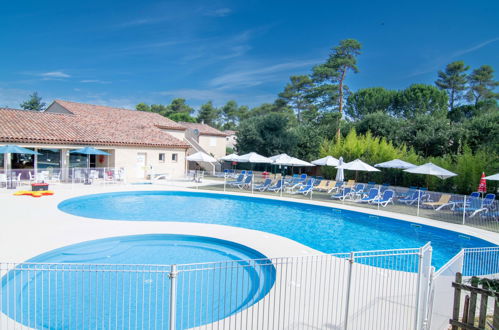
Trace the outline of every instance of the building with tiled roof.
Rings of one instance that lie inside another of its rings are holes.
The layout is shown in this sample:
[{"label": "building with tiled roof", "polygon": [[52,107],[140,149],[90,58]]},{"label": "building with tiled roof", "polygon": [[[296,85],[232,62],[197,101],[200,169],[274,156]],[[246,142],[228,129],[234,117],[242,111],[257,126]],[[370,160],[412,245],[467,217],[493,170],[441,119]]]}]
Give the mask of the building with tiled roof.
[{"label": "building with tiled roof", "polygon": [[223,132],[215,128],[203,123],[179,122],[179,124],[187,128],[186,133],[187,140],[191,143],[196,151],[202,151],[212,155],[216,158],[222,157],[226,155],[226,133]]},{"label": "building with tiled roof", "polygon": [[186,127],[158,114],[103,106],[56,100],[44,112],[0,108],[0,144],[14,144],[37,150],[40,156],[12,155],[8,162],[12,168],[70,168],[81,167],[86,164],[85,156],[73,154],[69,151],[86,146],[92,146],[110,153],[110,156],[90,156],[91,167],[127,168],[129,179],[143,179],[153,172],[157,174],[168,174],[172,176],[183,176],[186,168],[185,162],[186,150],[191,146],[184,141]]}]

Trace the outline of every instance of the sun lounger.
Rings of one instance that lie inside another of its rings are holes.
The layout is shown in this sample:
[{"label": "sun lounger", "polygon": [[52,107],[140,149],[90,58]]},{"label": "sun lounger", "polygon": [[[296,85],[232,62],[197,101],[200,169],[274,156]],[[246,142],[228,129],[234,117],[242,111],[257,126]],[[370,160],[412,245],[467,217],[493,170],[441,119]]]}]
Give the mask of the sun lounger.
[{"label": "sun lounger", "polygon": [[350,187],[346,187],[340,192],[336,194],[331,196],[332,199],[338,199],[344,201],[346,198],[351,196],[351,189]]},{"label": "sun lounger", "polygon": [[416,190],[412,192],[411,195],[408,195],[404,198],[398,199],[397,201],[401,203],[403,203],[407,205],[411,205],[415,203],[417,203],[418,199],[420,199],[422,195],[422,194],[420,191]]},{"label": "sun lounger", "polygon": [[392,203],[393,204],[394,191],[392,190],[385,190],[382,195],[381,198],[377,198],[370,203],[375,204],[377,204],[383,206],[381,207],[386,207],[388,203]]},{"label": "sun lounger", "polygon": [[363,197],[359,200],[356,202],[366,203],[370,203],[375,200],[376,200],[379,194],[379,190],[375,188],[371,188],[366,196]]},{"label": "sun lounger", "polygon": [[295,192],[293,193],[296,194],[302,194],[306,196],[308,193],[312,193],[314,186],[313,188],[313,183],[314,179],[310,179],[310,180],[306,182],[308,183],[301,188]]},{"label": "sun lounger", "polygon": [[328,190],[328,186],[330,181],[328,180],[320,180],[319,184],[314,187],[315,190],[320,191],[326,191]]},{"label": "sun lounger", "polygon": [[455,204],[451,202],[450,201],[452,196],[449,194],[442,194],[437,202],[425,202],[421,205],[424,207],[430,207],[434,209],[439,210],[446,206],[451,206]]},{"label": "sun lounger", "polygon": [[236,185],[239,189],[243,189],[248,188],[250,187],[253,179],[253,175],[247,175],[242,183],[240,183]]},{"label": "sun lounger", "polygon": [[283,188],[283,180],[278,180],[275,184],[267,188],[267,191],[278,192],[280,192]]},{"label": "sun lounger", "polygon": [[272,182],[272,180],[270,179],[264,179],[266,180],[262,183],[254,187],[255,190],[259,190],[261,192],[265,191],[268,187],[269,188]]},{"label": "sun lounger", "polygon": [[240,174],[236,180],[228,181],[225,183],[232,186],[238,185],[242,183],[243,183],[245,176],[244,174]]},{"label": "sun lounger", "polygon": [[336,181],[334,186],[329,190],[328,189],[328,193],[336,192],[340,192],[339,191],[343,185],[345,183],[342,181]]}]

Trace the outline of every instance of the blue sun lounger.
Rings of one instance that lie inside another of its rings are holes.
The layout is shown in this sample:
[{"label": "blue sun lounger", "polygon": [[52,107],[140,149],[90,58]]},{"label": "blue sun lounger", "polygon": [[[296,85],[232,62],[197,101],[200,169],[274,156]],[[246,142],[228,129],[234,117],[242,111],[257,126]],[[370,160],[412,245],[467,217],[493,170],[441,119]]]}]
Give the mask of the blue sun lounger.
[{"label": "blue sun lounger", "polygon": [[303,187],[298,190],[292,193],[297,194],[302,194],[306,196],[307,194],[312,192],[313,191],[314,185],[313,186],[314,179],[311,179],[307,181],[307,182]]},{"label": "blue sun lounger", "polygon": [[349,187],[347,187],[340,192],[336,194],[331,196],[332,199],[337,199],[345,201],[344,200],[351,195],[351,188]]},{"label": "blue sun lounger", "polygon": [[283,180],[277,180],[277,181],[274,185],[267,188],[268,191],[276,192],[280,192],[283,188]]},{"label": "blue sun lounger", "polygon": [[379,190],[375,188],[371,188],[368,193],[367,196],[365,196],[356,202],[366,203],[370,203],[377,198],[379,194]]},{"label": "blue sun lounger", "polygon": [[393,204],[394,191],[389,189],[384,191],[382,196],[379,198],[374,199],[371,203],[381,205],[382,207],[386,207],[388,203],[392,203]]},{"label": "blue sun lounger", "polygon": [[244,182],[245,175],[244,174],[240,174],[237,178],[236,180],[228,181],[226,182],[227,184],[232,186],[236,186]]},{"label": "blue sun lounger", "polygon": [[269,188],[272,182],[272,180],[268,178],[264,180],[264,182],[254,187],[255,190],[258,190],[262,192],[266,190]]}]

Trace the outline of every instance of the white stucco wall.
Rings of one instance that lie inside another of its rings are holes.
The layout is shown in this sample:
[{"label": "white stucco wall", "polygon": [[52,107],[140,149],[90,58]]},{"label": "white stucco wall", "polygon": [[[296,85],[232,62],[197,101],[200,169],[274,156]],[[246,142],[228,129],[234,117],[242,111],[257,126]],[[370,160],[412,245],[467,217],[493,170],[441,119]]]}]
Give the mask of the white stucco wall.
[{"label": "white stucco wall", "polygon": [[161,129],[164,131],[168,133],[176,138],[182,140],[180,141],[184,141],[185,135],[185,130],[179,130],[165,129]]},{"label": "white stucco wall", "polygon": [[[225,156],[226,154],[226,141],[224,136],[216,136],[204,135],[200,135],[199,138],[199,145],[205,150],[216,158]],[[211,141],[213,141],[215,145],[212,145]]]},{"label": "white stucco wall", "polygon": [[[167,174],[172,178],[178,178],[185,175],[185,149],[171,149],[119,147],[115,149],[115,161],[117,167],[123,167],[127,169],[127,179],[131,182],[145,179],[147,175],[154,174]],[[141,167],[138,163],[138,158],[139,154],[145,154],[145,165]],[[161,153],[165,154],[165,158],[162,163],[159,159],[159,154]],[[177,154],[177,161],[172,160],[172,154]]]}]

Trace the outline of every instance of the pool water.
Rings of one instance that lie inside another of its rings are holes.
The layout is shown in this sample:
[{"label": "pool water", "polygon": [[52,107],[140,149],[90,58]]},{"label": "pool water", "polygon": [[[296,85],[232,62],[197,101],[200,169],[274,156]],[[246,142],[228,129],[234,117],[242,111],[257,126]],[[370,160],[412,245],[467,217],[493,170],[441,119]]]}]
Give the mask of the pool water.
[{"label": "pool water", "polygon": [[[260,261],[248,263],[248,259],[261,259],[266,257],[256,251],[235,243],[207,237],[179,235],[152,234],[101,239],[68,246],[37,256],[18,266],[3,277],[1,285],[1,311],[20,323],[35,329],[126,328],[145,329],[168,328],[169,322],[171,280],[169,276],[172,264],[192,264],[179,267],[176,279],[177,297],[177,329],[184,329],[211,323],[224,318],[252,305],[265,296],[272,287],[275,279],[275,268],[271,263]],[[244,286],[233,287],[229,284],[245,278]],[[201,262],[210,264],[197,265]]]},{"label": "pool water", "polygon": [[493,244],[481,239],[434,227],[416,224],[391,218],[374,216],[363,213],[301,203],[250,197],[193,192],[163,191],[141,191],[98,194],[68,199],[59,204],[59,209],[70,214],[97,219],[137,221],[172,221],[206,223],[242,227],[266,232],[286,237],[325,253],[394,249],[418,248],[430,241],[433,248],[432,264],[437,268],[442,266],[463,248],[495,246]]}]

